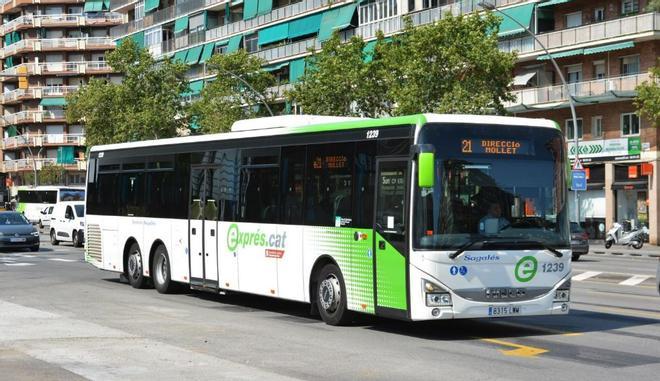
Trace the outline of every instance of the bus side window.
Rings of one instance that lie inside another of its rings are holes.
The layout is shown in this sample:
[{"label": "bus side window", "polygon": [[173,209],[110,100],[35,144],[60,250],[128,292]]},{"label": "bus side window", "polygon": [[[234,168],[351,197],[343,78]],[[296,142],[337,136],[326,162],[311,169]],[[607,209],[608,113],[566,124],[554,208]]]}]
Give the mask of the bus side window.
[{"label": "bus side window", "polygon": [[240,208],[239,219],[244,222],[279,223],[279,193],[278,189],[279,181],[279,148],[276,150],[272,149],[250,150],[244,151],[242,157],[243,166],[240,171]]},{"label": "bus side window", "polygon": [[371,228],[373,224],[373,217],[374,195],[375,171],[376,141],[368,141],[366,142],[358,142],[357,146],[355,164],[355,184],[354,188],[355,196],[354,219],[353,227]]},{"label": "bus side window", "polygon": [[305,149],[304,145],[295,147],[286,147],[282,149],[281,178],[280,190],[281,210],[281,223],[299,225],[303,224],[303,191],[304,177]]},{"label": "bus side window", "polygon": [[353,225],[352,191],[353,185],[353,165],[356,143],[334,143],[323,145],[309,146],[307,160],[305,223],[307,225],[344,227]]}]

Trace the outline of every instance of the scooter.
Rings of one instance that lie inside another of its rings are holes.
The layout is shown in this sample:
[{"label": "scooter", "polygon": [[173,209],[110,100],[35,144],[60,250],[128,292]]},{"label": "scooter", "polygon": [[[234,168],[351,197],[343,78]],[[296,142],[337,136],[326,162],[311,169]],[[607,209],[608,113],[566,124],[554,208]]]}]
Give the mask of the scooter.
[{"label": "scooter", "polygon": [[648,229],[645,225],[640,229],[636,229],[629,231],[624,231],[622,224],[615,222],[612,227],[607,233],[605,241],[605,248],[610,248],[614,244],[629,246],[631,246],[636,249],[641,249],[648,233]]}]

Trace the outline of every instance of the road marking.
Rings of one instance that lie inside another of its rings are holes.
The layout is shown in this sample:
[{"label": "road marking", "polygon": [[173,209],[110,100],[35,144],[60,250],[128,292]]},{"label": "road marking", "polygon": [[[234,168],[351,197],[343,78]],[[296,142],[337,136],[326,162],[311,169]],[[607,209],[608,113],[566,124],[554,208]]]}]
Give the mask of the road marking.
[{"label": "road marking", "polygon": [[541,354],[548,352],[549,351],[545,349],[528,346],[518,344],[498,339],[491,339],[481,338],[482,341],[503,346],[508,347],[512,347],[516,349],[510,350],[500,350],[504,355],[520,357],[535,357]]},{"label": "road marking", "polygon": [[6,266],[32,266],[35,264],[31,263],[17,262],[19,263],[5,263]]},{"label": "road marking", "polygon": [[69,262],[77,262],[77,260],[70,259],[58,258],[49,258],[48,260],[52,261]]},{"label": "road marking", "polygon": [[650,278],[652,278],[649,276],[639,275],[635,275],[617,284],[620,284],[618,285],[631,286],[635,286],[641,283]]},{"label": "road marking", "polygon": [[600,275],[603,272],[591,271],[586,271],[586,272],[573,276],[571,279],[575,281],[583,281],[590,278]]}]

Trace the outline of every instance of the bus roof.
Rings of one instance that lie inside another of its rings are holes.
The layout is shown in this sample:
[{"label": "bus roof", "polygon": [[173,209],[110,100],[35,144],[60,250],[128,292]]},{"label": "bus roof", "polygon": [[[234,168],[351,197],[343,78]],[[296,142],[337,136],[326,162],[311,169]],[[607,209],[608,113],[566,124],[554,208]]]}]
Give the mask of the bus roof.
[{"label": "bus roof", "polygon": [[[94,152],[181,144],[256,137],[277,136],[291,134],[313,133],[344,130],[374,128],[405,125],[413,125],[420,126],[427,123],[491,124],[496,125],[512,125],[538,127],[557,128],[557,123],[546,119],[541,119],[495,116],[455,114],[418,114],[416,115],[373,119],[365,118],[348,118],[301,115],[294,119],[295,116],[259,118],[237,122],[237,127],[231,132],[171,138],[95,146],[91,148],[90,152]],[[260,124],[256,128],[249,129],[249,122]],[[282,122],[278,125],[276,119]],[[319,120],[318,124],[312,123]]]}]

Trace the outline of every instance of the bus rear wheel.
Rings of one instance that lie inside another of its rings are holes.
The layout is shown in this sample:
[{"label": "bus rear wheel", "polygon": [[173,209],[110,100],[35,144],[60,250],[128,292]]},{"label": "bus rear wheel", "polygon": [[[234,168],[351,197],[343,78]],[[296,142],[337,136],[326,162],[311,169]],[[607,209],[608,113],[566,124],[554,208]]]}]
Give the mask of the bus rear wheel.
[{"label": "bus rear wheel", "polygon": [[340,269],[334,264],[329,264],[324,266],[318,274],[317,281],[316,303],[320,314],[325,323],[331,325],[345,325],[349,323],[352,317],[350,312],[347,308],[346,293],[345,283]]},{"label": "bus rear wheel", "polygon": [[154,255],[152,275],[154,286],[159,293],[165,294],[174,292],[176,284],[171,279],[170,263],[167,251],[164,245],[160,245],[155,249]]},{"label": "bus rear wheel", "polygon": [[137,243],[133,243],[130,247],[128,256],[127,265],[127,276],[130,283],[132,287],[137,288],[145,288],[147,281],[143,274],[143,270],[141,254],[139,246]]}]

